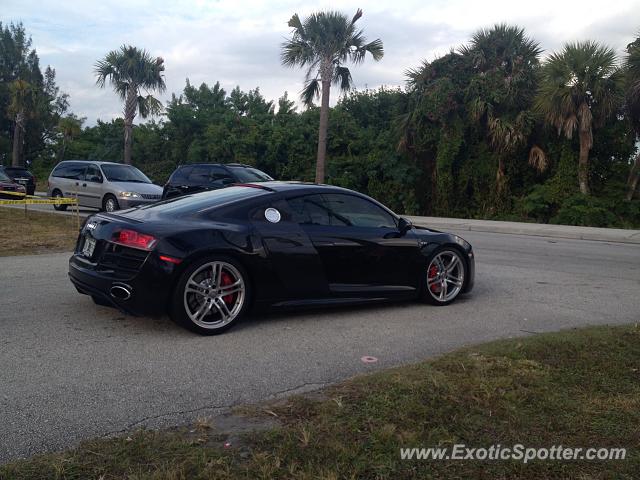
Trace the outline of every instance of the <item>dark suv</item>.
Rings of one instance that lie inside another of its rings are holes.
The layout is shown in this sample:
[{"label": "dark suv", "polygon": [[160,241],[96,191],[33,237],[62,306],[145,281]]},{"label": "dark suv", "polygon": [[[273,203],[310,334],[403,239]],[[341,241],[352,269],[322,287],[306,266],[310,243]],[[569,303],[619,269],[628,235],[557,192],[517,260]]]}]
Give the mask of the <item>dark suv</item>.
[{"label": "dark suv", "polygon": [[5,166],[4,171],[14,182],[24,186],[26,190],[27,195],[34,195],[36,187],[36,180],[34,175],[28,170],[24,167]]},{"label": "dark suv", "polygon": [[235,183],[243,183],[262,182],[274,180],[269,175],[251,166],[235,163],[229,164],[189,164],[178,167],[172,174],[164,187],[162,198],[166,199],[197,192],[223,188]]}]

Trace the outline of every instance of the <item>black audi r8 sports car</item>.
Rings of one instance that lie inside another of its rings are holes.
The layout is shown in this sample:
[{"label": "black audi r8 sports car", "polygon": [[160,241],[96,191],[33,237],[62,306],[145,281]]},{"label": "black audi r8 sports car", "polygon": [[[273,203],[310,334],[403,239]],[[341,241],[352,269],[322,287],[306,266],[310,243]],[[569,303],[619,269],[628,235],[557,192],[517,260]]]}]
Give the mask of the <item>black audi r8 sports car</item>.
[{"label": "black audi r8 sports car", "polygon": [[246,184],[186,196],[132,209],[109,213],[99,213],[88,218],[81,231],[69,267],[70,279],[80,293],[91,295],[96,303],[113,306],[132,314],[160,314],[166,312],[177,322],[200,334],[217,334],[234,325],[252,305],[273,307],[327,305],[391,299],[420,299],[435,305],[445,305],[472,289],[474,280],[474,256],[471,245],[458,236],[412,225],[410,221],[396,215],[377,201],[353,191],[337,187],[296,182],[266,182]]}]

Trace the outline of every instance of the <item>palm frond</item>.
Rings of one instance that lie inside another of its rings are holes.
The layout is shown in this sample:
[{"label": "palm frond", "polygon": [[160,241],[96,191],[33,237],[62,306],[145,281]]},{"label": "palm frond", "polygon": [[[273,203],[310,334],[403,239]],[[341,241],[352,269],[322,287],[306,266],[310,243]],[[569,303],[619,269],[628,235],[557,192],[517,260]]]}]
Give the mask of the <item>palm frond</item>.
[{"label": "palm frond", "polygon": [[347,67],[339,66],[339,65],[334,68],[332,83],[338,85],[342,91],[346,91],[350,90],[353,82],[349,69]]},{"label": "palm frond", "polygon": [[145,96],[137,96],[137,108],[139,113],[142,118],[146,118],[150,116],[156,116],[161,114],[164,109],[161,101],[150,95]]},{"label": "palm frond", "polygon": [[319,97],[320,93],[320,81],[316,78],[307,81],[301,93],[301,98],[304,104],[309,107],[313,105],[313,100]]},{"label": "palm frond", "polygon": [[548,157],[542,148],[534,144],[530,150],[528,158],[528,163],[540,173],[544,172],[547,168],[549,163]]}]

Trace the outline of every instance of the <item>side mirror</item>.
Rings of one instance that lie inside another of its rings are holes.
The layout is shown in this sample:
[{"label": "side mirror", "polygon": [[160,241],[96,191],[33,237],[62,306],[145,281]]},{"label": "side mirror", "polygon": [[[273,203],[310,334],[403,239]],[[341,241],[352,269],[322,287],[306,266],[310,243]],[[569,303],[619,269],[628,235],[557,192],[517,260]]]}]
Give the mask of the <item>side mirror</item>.
[{"label": "side mirror", "polygon": [[89,180],[89,181],[97,183],[102,183],[103,181],[102,177],[94,175],[95,176],[90,177]]},{"label": "side mirror", "polygon": [[401,235],[405,235],[407,232],[413,228],[413,224],[410,220],[403,217],[400,217],[400,218],[398,222],[398,229]]}]

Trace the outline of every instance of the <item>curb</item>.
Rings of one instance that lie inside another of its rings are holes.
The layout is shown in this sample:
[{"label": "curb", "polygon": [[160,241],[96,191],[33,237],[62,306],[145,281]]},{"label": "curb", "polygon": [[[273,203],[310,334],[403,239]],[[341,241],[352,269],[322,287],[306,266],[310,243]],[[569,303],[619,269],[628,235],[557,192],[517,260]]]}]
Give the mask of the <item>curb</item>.
[{"label": "curb", "polygon": [[634,244],[640,244],[640,230],[589,227],[543,224],[465,219],[430,217],[408,216],[410,220],[417,225],[441,229],[445,229],[531,236],[598,241]]}]

